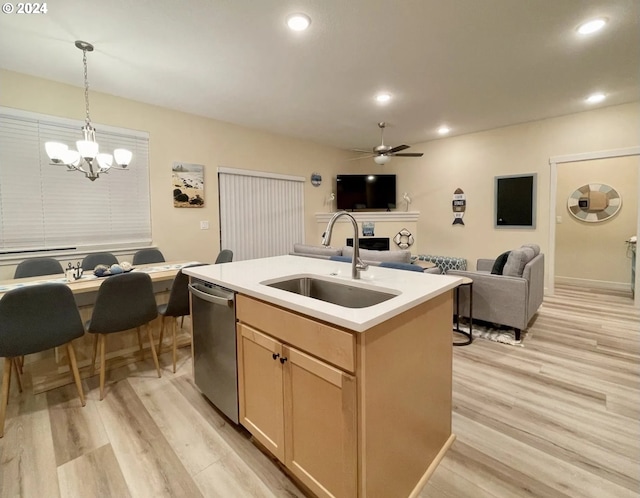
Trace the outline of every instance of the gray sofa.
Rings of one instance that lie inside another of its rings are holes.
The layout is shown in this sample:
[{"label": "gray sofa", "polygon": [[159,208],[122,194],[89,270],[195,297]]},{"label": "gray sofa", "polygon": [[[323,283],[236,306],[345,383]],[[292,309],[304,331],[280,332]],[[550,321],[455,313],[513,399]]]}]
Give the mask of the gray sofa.
[{"label": "gray sofa", "polygon": [[[496,260],[490,259],[478,259],[477,264],[477,271],[450,270],[447,275],[455,275],[472,278],[473,282],[473,319],[508,326],[514,328],[516,341],[520,340],[521,331],[526,329],[532,318],[542,303],[544,290],[544,256],[536,244],[527,244],[509,252],[508,256],[501,259],[506,260],[502,274],[491,274]],[[469,293],[467,285],[460,288],[460,312],[462,316],[469,316]]]}]

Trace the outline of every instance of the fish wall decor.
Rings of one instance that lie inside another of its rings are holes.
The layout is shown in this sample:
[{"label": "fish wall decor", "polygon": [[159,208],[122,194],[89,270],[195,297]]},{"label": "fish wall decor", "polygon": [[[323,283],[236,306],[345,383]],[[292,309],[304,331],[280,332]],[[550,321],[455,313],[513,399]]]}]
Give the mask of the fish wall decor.
[{"label": "fish wall decor", "polygon": [[454,192],[452,204],[452,208],[454,215],[454,220],[452,224],[453,225],[459,224],[464,225],[463,219],[466,208],[466,197],[462,189],[458,188]]}]

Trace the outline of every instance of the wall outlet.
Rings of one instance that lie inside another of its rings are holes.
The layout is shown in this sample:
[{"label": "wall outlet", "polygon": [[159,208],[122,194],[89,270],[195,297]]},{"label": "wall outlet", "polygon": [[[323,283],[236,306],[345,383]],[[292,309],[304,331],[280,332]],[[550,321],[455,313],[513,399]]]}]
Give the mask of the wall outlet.
[{"label": "wall outlet", "polygon": [[208,230],[209,228],[209,222],[207,221],[200,221],[200,229],[203,230]]},{"label": "wall outlet", "polygon": [[561,224],[562,222],[562,216],[557,216],[556,218],[556,222],[557,224]]}]

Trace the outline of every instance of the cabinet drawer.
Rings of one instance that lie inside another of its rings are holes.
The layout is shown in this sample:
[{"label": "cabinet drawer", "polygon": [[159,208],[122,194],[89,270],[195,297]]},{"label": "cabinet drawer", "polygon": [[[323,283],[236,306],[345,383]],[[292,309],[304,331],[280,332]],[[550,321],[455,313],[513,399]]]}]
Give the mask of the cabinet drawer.
[{"label": "cabinet drawer", "polygon": [[301,349],[338,367],[349,372],[355,372],[355,337],[352,333],[318,322],[312,319],[243,295],[237,295],[236,310],[238,320],[248,324],[286,343]]}]

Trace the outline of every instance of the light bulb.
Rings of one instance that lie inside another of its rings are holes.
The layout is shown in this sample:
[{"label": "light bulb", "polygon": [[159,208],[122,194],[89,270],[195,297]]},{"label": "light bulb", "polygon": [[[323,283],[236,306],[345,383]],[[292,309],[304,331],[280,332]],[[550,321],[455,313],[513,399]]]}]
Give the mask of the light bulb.
[{"label": "light bulb", "polygon": [[94,159],[99,151],[99,147],[98,143],[93,141],[87,140],[78,140],[76,144],[77,149],[81,156],[86,159]]},{"label": "light bulb", "polygon": [[96,156],[96,158],[101,169],[106,170],[110,168],[113,162],[113,157],[111,154],[105,153],[101,153]]},{"label": "light bulb", "polygon": [[45,149],[48,156],[52,162],[58,164],[64,161],[63,157],[68,150],[68,146],[62,143],[58,142],[45,142]]},{"label": "light bulb", "polygon": [[374,162],[380,165],[383,165],[389,162],[391,158],[389,157],[391,156],[383,155],[379,155],[374,157]]},{"label": "light bulb", "polygon": [[114,156],[116,163],[123,168],[126,168],[130,163],[132,159],[132,152],[126,149],[119,148],[114,150]]},{"label": "light bulb", "polygon": [[299,13],[295,13],[297,14],[292,14],[287,17],[287,24],[290,29],[296,31],[303,31],[307,29],[311,23],[311,19],[305,14]]}]

